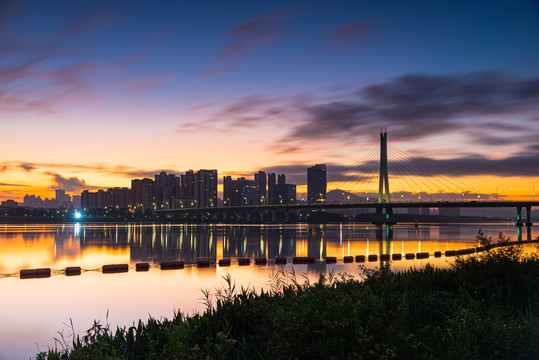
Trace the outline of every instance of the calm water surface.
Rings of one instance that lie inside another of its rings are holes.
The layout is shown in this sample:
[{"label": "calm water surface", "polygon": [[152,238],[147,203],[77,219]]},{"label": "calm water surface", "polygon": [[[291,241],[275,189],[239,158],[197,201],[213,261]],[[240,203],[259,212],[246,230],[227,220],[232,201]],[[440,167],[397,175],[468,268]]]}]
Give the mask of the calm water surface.
[{"label": "calm water surface", "polygon": [[[304,273],[314,281],[322,271],[344,272],[358,276],[358,263],[343,264],[342,257],[387,253],[409,253],[442,251],[472,247],[479,228],[494,238],[500,231],[517,240],[517,228],[511,223],[497,224],[423,224],[418,227],[408,224],[399,224],[389,228],[363,224],[289,225],[139,225],[132,224],[104,225],[81,224],[65,225],[0,225],[0,316],[2,323],[0,330],[0,359],[27,359],[55,344],[53,338],[58,336],[58,330],[68,335],[72,330],[64,324],[72,321],[76,333],[82,334],[97,319],[112,326],[129,326],[139,319],[172,317],[176,310],[187,314],[204,310],[201,289],[213,289],[224,286],[223,276],[230,274],[237,284],[257,289],[269,287],[270,274],[280,268],[270,263],[264,266],[236,266],[234,260],[238,258],[311,256],[318,260],[314,265],[293,265],[295,273]],[[147,262],[154,264],[169,260],[185,260],[186,267],[182,270],[163,271],[155,267],[146,272],[136,272],[132,267],[128,273],[104,274],[100,271],[102,265],[109,264]],[[403,260],[390,263],[394,269],[401,270],[430,263],[438,267],[448,267],[452,259],[431,257],[426,260]],[[53,277],[41,279],[18,279],[19,269],[49,267],[53,269]],[[223,258],[233,258],[232,267],[196,268],[196,260],[205,259],[214,263]],[[84,270],[81,276],[67,277],[59,273],[68,266],[81,266]],[[323,260],[328,256],[336,256],[339,260],[337,264],[327,266]],[[366,268],[380,266],[380,262],[365,262]],[[533,245],[526,245],[526,251],[533,251]],[[534,228],[531,236],[535,237],[539,234]],[[288,263],[286,269],[293,268]],[[527,236],[525,228],[523,238]]]}]

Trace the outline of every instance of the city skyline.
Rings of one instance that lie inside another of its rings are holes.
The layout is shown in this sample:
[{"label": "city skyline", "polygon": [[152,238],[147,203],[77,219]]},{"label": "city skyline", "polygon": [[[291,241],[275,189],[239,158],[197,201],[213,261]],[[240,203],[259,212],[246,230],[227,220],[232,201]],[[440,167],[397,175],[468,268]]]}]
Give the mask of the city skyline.
[{"label": "city skyline", "polygon": [[[258,172],[284,174],[300,193],[307,193],[306,168],[327,163],[328,190],[339,184],[328,182],[340,176],[378,145],[379,126],[388,126],[388,145],[406,156],[397,159],[410,177],[420,176],[405,162],[423,161],[485,194],[498,194],[506,198],[531,198],[539,179],[539,126],[539,43],[539,6],[534,1],[508,2],[457,1],[447,4],[383,2],[372,4],[315,1],[307,3],[284,1],[260,4],[240,1],[223,3],[185,4],[169,1],[153,7],[141,2],[75,2],[1,1],[0,6],[0,119],[0,200],[21,200],[26,193],[45,197],[57,187],[72,193],[116,187],[130,187],[131,179],[152,176],[162,170],[178,174],[191,169],[216,169],[221,183],[222,176],[249,177]],[[368,174],[367,166],[344,181],[361,179]],[[375,194],[379,182],[376,176],[365,189]],[[392,183],[391,191],[409,190]],[[432,191],[425,188],[418,192],[447,191],[440,186]]]}]

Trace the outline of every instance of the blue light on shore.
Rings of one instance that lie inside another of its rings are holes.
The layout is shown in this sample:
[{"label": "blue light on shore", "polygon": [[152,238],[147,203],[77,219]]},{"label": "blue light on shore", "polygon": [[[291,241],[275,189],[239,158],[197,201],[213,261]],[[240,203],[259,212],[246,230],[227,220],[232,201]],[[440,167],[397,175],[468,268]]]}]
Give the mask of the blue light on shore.
[{"label": "blue light on shore", "polygon": [[83,215],[79,212],[77,210],[74,214],[75,219],[77,219],[77,220],[81,218],[82,216]]}]

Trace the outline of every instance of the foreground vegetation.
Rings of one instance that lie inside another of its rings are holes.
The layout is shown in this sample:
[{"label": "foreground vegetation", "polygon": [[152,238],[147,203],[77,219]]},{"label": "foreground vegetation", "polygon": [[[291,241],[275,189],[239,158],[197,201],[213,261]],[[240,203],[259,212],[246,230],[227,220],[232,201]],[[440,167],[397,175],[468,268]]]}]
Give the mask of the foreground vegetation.
[{"label": "foreground vegetation", "polygon": [[[362,270],[361,282],[348,276],[321,276],[318,282],[311,284],[305,279],[298,279],[295,274],[277,273],[272,280],[272,290],[258,294],[245,288],[237,291],[229,278],[227,287],[213,294],[206,292],[208,309],[204,314],[188,317],[178,314],[171,320],[150,320],[132,327],[113,331],[97,322],[84,336],[59,343],[59,348],[38,355],[38,359],[320,359],[539,359],[539,258],[536,253],[526,256],[519,245],[496,248],[468,258],[458,258],[451,269],[436,269],[430,266],[398,273],[386,269]],[[487,246],[491,240],[480,233],[477,240]],[[499,240],[503,242],[509,240],[500,235]]]}]

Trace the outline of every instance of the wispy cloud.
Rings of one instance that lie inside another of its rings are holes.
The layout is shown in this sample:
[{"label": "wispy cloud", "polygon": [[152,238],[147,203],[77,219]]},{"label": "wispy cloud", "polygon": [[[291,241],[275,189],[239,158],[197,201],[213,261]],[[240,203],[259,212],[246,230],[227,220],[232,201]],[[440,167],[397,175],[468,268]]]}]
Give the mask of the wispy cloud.
[{"label": "wispy cloud", "polygon": [[231,71],[239,66],[251,56],[266,46],[283,40],[290,36],[290,32],[286,32],[286,23],[295,11],[294,7],[288,6],[268,12],[245,21],[228,31],[224,36],[226,43],[217,53],[214,58],[212,68],[202,76],[216,76]]},{"label": "wispy cloud", "polygon": [[[80,60],[77,56],[82,45],[80,39],[89,33],[98,33],[115,22],[105,10],[78,17],[55,33],[41,33],[30,36],[21,35],[14,26],[4,31],[0,45],[0,113],[28,112],[47,113],[54,111],[59,103],[87,99],[92,92],[93,85],[88,76],[100,70],[99,64],[94,60]],[[3,24],[12,24],[17,22],[24,21],[24,10],[5,14],[6,18]]]},{"label": "wispy cloud", "polygon": [[[337,96],[320,96],[320,92],[298,96],[284,95],[280,97],[260,95],[242,98],[225,106],[211,117],[214,122],[203,125],[219,127],[223,123],[233,127],[272,125],[280,126],[285,124],[289,134],[277,141],[276,151],[283,148],[283,143],[294,149],[300,149],[314,140],[321,144],[325,142],[344,143],[361,141],[376,143],[376,129],[383,125],[389,127],[393,141],[406,141],[423,139],[443,133],[458,133],[475,143],[493,146],[504,146],[519,139],[525,145],[534,143],[539,133],[537,122],[539,115],[539,77],[522,78],[490,71],[470,73],[437,75],[415,74],[404,75],[390,80],[339,92]],[[511,123],[505,121],[510,115]]]},{"label": "wispy cloud", "polygon": [[17,187],[24,187],[29,186],[24,184],[19,184],[5,183],[0,183],[0,186]]},{"label": "wispy cloud", "polygon": [[371,21],[359,21],[357,22],[349,23],[336,26],[324,32],[318,41],[317,48],[307,55],[317,55],[329,53],[336,54],[346,54],[361,50],[376,41],[376,36],[372,34],[375,27],[375,22]]},{"label": "wispy cloud", "polygon": [[21,169],[25,171],[32,171],[46,174],[51,176],[56,175],[56,170],[61,169],[65,172],[85,172],[119,176],[130,178],[145,177],[152,177],[156,174],[162,171],[166,171],[168,173],[178,173],[182,171],[171,169],[144,169],[123,165],[86,164],[66,163],[52,163],[26,162],[11,161],[7,162],[0,162],[0,173],[11,171],[20,171]]},{"label": "wispy cloud", "polygon": [[155,77],[143,79],[131,82],[129,82],[118,85],[119,88],[124,88],[135,91],[144,91],[151,90],[157,88],[176,77],[176,75],[172,74],[160,76]]}]

